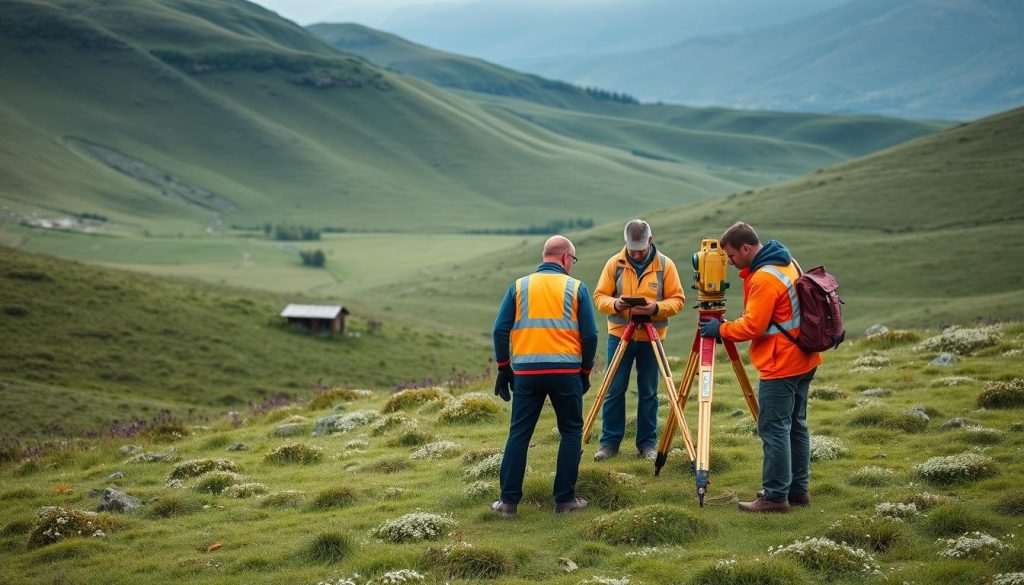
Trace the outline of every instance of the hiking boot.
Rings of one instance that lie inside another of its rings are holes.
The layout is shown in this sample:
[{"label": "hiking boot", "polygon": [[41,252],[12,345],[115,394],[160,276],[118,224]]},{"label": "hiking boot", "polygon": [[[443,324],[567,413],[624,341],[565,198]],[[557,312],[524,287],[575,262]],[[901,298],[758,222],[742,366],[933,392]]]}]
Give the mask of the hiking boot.
[{"label": "hiking boot", "polygon": [[787,501],[779,502],[774,502],[765,498],[760,494],[753,502],[740,502],[738,505],[739,510],[743,512],[762,513],[786,513],[790,511],[790,505]]},{"label": "hiking boot", "polygon": [[588,501],[580,497],[575,497],[574,499],[567,502],[561,502],[563,503],[556,502],[554,506],[554,512],[557,514],[573,512],[582,510],[588,506]]},{"label": "hiking boot", "polygon": [[504,503],[500,499],[491,503],[491,510],[496,513],[504,517],[512,517],[516,515],[517,511],[517,504]]},{"label": "hiking boot", "polygon": [[[806,507],[810,506],[810,499],[808,493],[804,493],[799,495],[789,494],[788,499],[789,504],[797,506]],[[764,497],[764,490],[757,492],[757,497]]]},{"label": "hiking boot", "polygon": [[618,452],[618,448],[615,448],[606,446],[602,446],[595,452],[594,457],[594,461],[602,461],[610,458],[615,456]]},{"label": "hiking boot", "polygon": [[637,453],[637,457],[644,460],[655,460],[657,456],[657,450],[653,447],[644,447],[638,449]]}]

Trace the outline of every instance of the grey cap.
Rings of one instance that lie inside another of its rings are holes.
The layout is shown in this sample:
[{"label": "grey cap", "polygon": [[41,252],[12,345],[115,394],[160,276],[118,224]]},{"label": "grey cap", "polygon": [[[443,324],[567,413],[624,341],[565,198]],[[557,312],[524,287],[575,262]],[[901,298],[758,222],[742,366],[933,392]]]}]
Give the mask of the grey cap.
[{"label": "grey cap", "polygon": [[627,251],[641,251],[648,248],[650,239],[652,234],[650,226],[647,222],[641,219],[634,219],[627,223],[624,229],[624,240]]}]

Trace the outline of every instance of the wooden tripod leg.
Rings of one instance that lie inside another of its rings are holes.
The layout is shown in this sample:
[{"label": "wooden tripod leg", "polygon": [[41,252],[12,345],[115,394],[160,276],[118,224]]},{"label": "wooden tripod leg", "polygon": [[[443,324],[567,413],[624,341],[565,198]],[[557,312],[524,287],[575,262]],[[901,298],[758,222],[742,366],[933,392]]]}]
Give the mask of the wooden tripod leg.
[{"label": "wooden tripod leg", "polygon": [[723,339],[723,345],[724,345],[732,365],[746,402],[756,424],[758,420],[759,408],[757,398],[752,389],[752,387],[744,367],[741,361],[736,347],[734,342]]},{"label": "wooden tripod leg", "polygon": [[[684,418],[678,422],[673,409],[669,414],[669,418],[658,449],[658,453],[655,464],[655,475],[660,475],[660,469],[665,465],[677,425],[681,427],[683,444],[687,451],[691,464],[695,463],[695,451],[692,443],[690,430]],[[697,351],[699,336],[699,331],[695,338],[680,385],[677,391],[677,397],[680,413],[684,412],[690,388],[694,379],[699,357]]]},{"label": "wooden tripod leg", "polygon": [[[683,440],[692,461],[695,453],[689,434],[689,430],[686,424],[682,409],[672,376],[667,356],[662,342],[654,326],[648,322],[646,329],[654,351],[658,359],[658,363],[661,374],[666,384],[670,403],[670,419],[675,418],[683,430]],[[665,435],[668,435],[667,428]]]},{"label": "wooden tripod leg", "polygon": [[610,386],[612,380],[621,362],[635,330],[635,323],[631,322],[627,326],[605,373],[605,376],[597,393],[595,401],[587,415],[583,430],[583,444],[588,444],[593,426],[604,399]]}]

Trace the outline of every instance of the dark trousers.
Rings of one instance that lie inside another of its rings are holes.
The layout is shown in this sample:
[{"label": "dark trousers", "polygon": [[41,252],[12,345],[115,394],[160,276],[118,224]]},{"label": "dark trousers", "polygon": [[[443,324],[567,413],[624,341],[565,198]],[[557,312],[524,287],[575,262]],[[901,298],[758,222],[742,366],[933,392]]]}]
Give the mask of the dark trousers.
[{"label": "dark trousers", "polygon": [[763,461],[762,484],[766,498],[773,501],[784,501],[789,497],[807,493],[810,479],[810,436],[806,422],[809,386],[817,369],[797,376],[759,381],[758,392],[759,407],[758,432],[763,443]]},{"label": "dark trousers", "polygon": [[516,375],[514,384],[510,428],[500,471],[501,499],[504,503],[518,504],[522,497],[522,485],[526,467],[528,447],[546,399],[550,398],[556,417],[560,438],[553,492],[555,502],[568,502],[574,499],[581,454],[583,422],[582,405],[582,384],[578,374],[541,374],[537,375]]},{"label": "dark trousers", "polygon": [[[601,446],[618,449],[625,433],[626,405],[626,392],[628,388],[632,366],[635,362],[637,375],[637,430],[635,442],[638,449],[654,447],[657,441],[658,387],[660,372],[653,349],[649,341],[637,341],[635,337],[627,347],[610,385],[602,405],[602,432],[600,442]],[[619,337],[609,335],[607,353],[609,365],[621,341]]]}]

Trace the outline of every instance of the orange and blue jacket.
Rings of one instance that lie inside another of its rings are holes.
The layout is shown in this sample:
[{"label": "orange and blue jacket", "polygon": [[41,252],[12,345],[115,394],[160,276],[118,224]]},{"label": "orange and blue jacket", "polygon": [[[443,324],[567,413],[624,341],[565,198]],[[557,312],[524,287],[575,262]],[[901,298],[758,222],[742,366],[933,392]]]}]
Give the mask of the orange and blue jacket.
[{"label": "orange and blue jacket", "polygon": [[[599,311],[608,314],[607,325],[609,334],[616,337],[621,337],[630,318],[631,309],[617,313],[614,308],[615,300],[622,296],[642,296],[658,304],[658,312],[651,318],[660,338],[664,340],[667,333],[668,319],[682,311],[685,301],[684,294],[674,262],[665,255],[660,253],[654,247],[652,260],[639,276],[630,261],[624,246],[619,253],[608,260],[600,276],[593,298]],[[635,334],[635,339],[641,341],[650,341],[643,329],[638,329]]]},{"label": "orange and blue jacket", "polygon": [[748,267],[739,272],[744,282],[744,314],[736,320],[724,322],[719,329],[723,339],[739,342],[750,340],[750,360],[759,372],[761,379],[777,379],[805,374],[823,363],[819,353],[806,353],[782,333],[781,328],[795,338],[799,336],[800,313],[794,284],[799,275],[790,253],[781,243],[772,240],[765,243]]},{"label": "orange and blue jacket", "polygon": [[496,360],[499,367],[510,364],[516,375],[589,373],[593,366],[597,343],[597,332],[589,293],[584,283],[569,276],[560,265],[546,261],[538,267],[537,271],[514,282],[506,293],[494,325],[493,336]]}]

